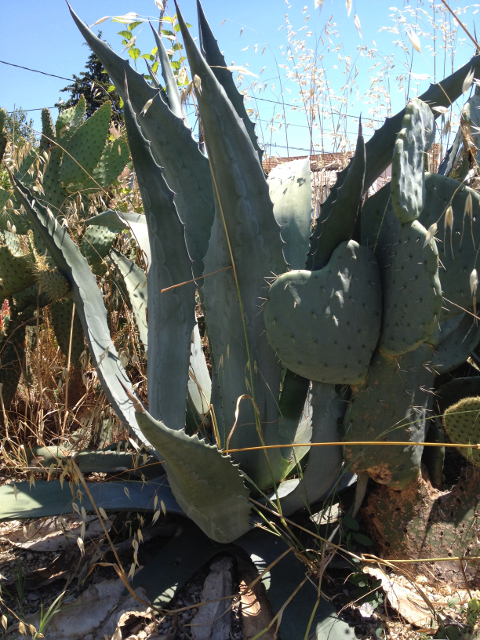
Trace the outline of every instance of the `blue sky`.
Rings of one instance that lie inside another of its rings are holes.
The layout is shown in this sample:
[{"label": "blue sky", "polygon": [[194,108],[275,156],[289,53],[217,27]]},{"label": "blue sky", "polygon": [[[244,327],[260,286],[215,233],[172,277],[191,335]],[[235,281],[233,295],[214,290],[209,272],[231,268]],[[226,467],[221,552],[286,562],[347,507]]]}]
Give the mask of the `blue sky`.
[{"label": "blue sky", "polygon": [[[307,47],[322,55],[323,77],[329,84],[323,86],[321,107],[333,114],[333,119],[316,120],[324,127],[313,130],[313,141],[328,151],[338,144],[339,138],[330,138],[334,127],[340,123],[339,133],[354,141],[359,113],[367,124],[369,117],[379,119],[370,123],[378,127],[388,108],[384,94],[372,92],[369,103],[361,98],[384,65],[383,58],[393,55],[392,66],[383,78],[392,100],[392,110],[396,111],[404,106],[410,79],[409,97],[425,90],[434,76],[441,80],[445,65],[448,73],[453,69],[450,54],[445,56],[437,39],[436,66],[431,55],[428,21],[434,10],[431,0],[415,0],[413,12],[408,3],[399,2],[404,21],[395,34],[380,28],[394,25],[392,16],[400,17],[400,13],[392,8],[391,0],[352,0],[351,13],[348,17],[345,0],[324,0],[322,8],[314,7],[314,0],[304,0],[287,3],[283,0],[245,0],[240,3],[204,0],[203,6],[228,63],[247,65],[250,71],[257,74],[266,87],[249,106],[259,112],[259,137],[276,144],[271,153],[285,155],[288,143],[290,155],[302,155],[310,146],[311,139],[306,115],[289,107],[298,96],[298,85],[286,77],[286,70],[277,65],[287,64],[292,67],[295,62],[287,60],[286,13],[292,29],[297,31],[303,27],[297,38],[305,37]],[[23,0],[20,7],[15,3],[2,3],[2,22],[5,26],[0,49],[0,60],[69,78],[83,70],[89,51],[70,17],[66,3],[62,0]],[[10,111],[15,106],[30,110],[53,105],[62,95],[59,90],[68,84],[67,80],[54,78],[0,64],[0,105]],[[122,15],[133,11],[144,17],[159,17],[153,0],[73,0],[73,8],[89,25],[105,15]],[[457,33],[453,41],[455,52],[453,66],[457,68],[471,57],[473,49],[464,33]],[[101,29],[104,37],[119,54],[122,50],[121,39],[116,33],[123,27],[108,20],[94,29]],[[194,0],[180,0],[180,8],[196,34],[196,8]],[[148,25],[137,27],[139,49],[147,53],[153,46]],[[471,5],[461,18],[473,32],[478,5]],[[413,47],[406,34],[408,30],[417,31],[422,49],[421,53],[413,52]],[[347,102],[342,105],[342,90],[348,79],[351,83]],[[31,111],[30,115],[39,129],[40,111]],[[284,115],[290,124],[286,137],[284,124],[280,125]],[[356,14],[360,22],[362,38],[353,20]],[[244,76],[244,88],[256,78]],[[406,43],[403,49],[392,42],[401,39]],[[268,122],[277,116],[274,131]],[[324,27],[332,15],[328,35]],[[450,0],[452,7],[457,10],[461,4]],[[339,121],[337,111],[349,116]],[[355,66],[359,69],[357,79],[353,81]],[[402,74],[407,76],[406,82],[397,79]],[[435,2],[438,17],[440,2]],[[281,103],[282,88],[285,107]],[[367,47],[361,54],[358,47]]]}]

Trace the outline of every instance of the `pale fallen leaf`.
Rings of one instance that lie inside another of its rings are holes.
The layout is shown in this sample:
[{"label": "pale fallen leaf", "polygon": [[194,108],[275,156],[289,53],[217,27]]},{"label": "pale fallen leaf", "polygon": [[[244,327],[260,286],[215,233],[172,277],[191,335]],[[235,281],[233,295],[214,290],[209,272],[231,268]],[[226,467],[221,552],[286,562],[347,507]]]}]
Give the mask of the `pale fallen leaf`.
[{"label": "pale fallen leaf", "polygon": [[364,571],[369,574],[382,581],[382,587],[391,606],[403,617],[410,623],[416,626],[425,627],[429,627],[432,625],[434,616],[425,602],[415,587],[408,582],[405,578],[401,578],[393,574],[387,575],[378,568],[370,567],[365,567]]}]

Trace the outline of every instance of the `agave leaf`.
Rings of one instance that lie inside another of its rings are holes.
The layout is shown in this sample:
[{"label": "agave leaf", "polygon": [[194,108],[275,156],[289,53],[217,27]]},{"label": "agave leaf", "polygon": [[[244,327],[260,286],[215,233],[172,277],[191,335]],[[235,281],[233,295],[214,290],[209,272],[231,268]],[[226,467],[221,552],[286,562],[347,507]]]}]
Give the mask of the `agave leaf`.
[{"label": "agave leaf", "polygon": [[[279,403],[279,428],[278,432],[279,438],[279,442],[283,444],[289,444],[297,440],[298,432],[302,423],[302,416],[305,411],[307,420],[311,424],[310,403],[306,401],[310,384],[309,380],[300,376],[287,369],[285,369]],[[281,451],[284,458],[290,461],[292,449],[288,448],[282,449]],[[298,448],[294,448],[295,460],[294,465],[299,461]],[[302,425],[302,431],[305,430],[306,425]]]},{"label": "agave leaf", "polygon": [[179,93],[177,81],[173,73],[171,63],[159,33],[158,33],[150,23],[158,51],[158,55],[160,63],[163,78],[165,83],[165,87],[168,99],[169,106],[174,115],[183,120],[187,125],[187,117],[181,101],[180,93]]},{"label": "agave leaf", "polygon": [[118,417],[130,429],[143,441],[146,441],[136,425],[132,403],[128,398],[120,380],[129,385],[129,380],[120,362],[108,329],[107,316],[102,294],[97,285],[95,277],[92,273],[86,259],[69,236],[67,229],[59,225],[55,218],[50,217],[43,205],[33,199],[30,192],[15,181],[14,185],[17,196],[23,205],[37,232],[42,239],[61,274],[68,280],[79,317],[80,317],[91,355],[104,390]]},{"label": "agave leaf", "polygon": [[51,464],[56,464],[57,460],[65,461],[72,457],[82,473],[98,472],[119,474],[125,472],[129,472],[138,477],[143,475],[148,479],[156,479],[164,473],[162,462],[149,456],[145,465],[141,454],[106,449],[91,451],[85,450],[75,454],[57,446],[44,447],[36,446],[25,450],[26,461],[30,464],[34,459],[39,467],[47,471]]},{"label": "agave leaf", "polygon": [[[262,580],[274,612],[278,613],[301,583],[305,581],[306,568],[291,551],[262,576]],[[318,588],[308,579],[288,604],[281,615],[280,629],[281,637],[290,640],[305,640],[307,628],[317,600]],[[281,538],[263,530],[257,528],[234,542],[246,551],[260,574],[289,548]],[[308,638],[335,640],[352,640],[356,637],[354,631],[337,613],[333,605],[322,598],[319,602]]]},{"label": "agave leaf", "polygon": [[169,187],[176,193],[175,200],[179,215],[186,227],[187,246],[194,263],[193,270],[197,277],[203,273],[203,259],[206,252],[214,215],[214,203],[208,161],[201,153],[190,129],[186,127],[182,119],[174,115],[164,101],[160,93],[146,82],[143,76],[135,71],[128,62],[113,52],[111,48],[94,34],[70,9],[73,19],[86,41],[101,61],[122,98],[126,102],[126,97],[123,89],[126,76],[134,111],[139,115],[148,100],[153,99],[151,106],[141,118],[142,130],[151,143],[154,156],[158,163],[165,168],[165,178]]},{"label": "agave leaf", "polygon": [[225,91],[230,101],[238,115],[242,120],[253,146],[257,152],[260,162],[262,162],[263,150],[260,149],[255,131],[255,126],[250,119],[245,108],[243,95],[238,91],[231,71],[226,68],[227,64],[212,31],[204,13],[201,3],[197,0],[198,20],[199,25],[200,47],[207,63],[211,68],[215,76]]},{"label": "agave leaf", "polygon": [[[199,77],[197,95],[207,148],[218,196],[215,218],[205,263],[206,274],[226,269],[205,279],[203,286],[206,323],[211,340],[214,371],[213,401],[221,438],[225,442],[233,426],[237,424],[230,442],[231,449],[260,445],[253,402],[245,396],[254,399],[261,415],[263,436],[267,444],[278,442],[278,397],[282,370],[269,345],[263,330],[263,319],[259,310],[259,300],[266,286],[265,277],[285,270],[281,240],[262,167],[255,150],[242,122],[194,42],[181,14],[177,14],[193,76]],[[234,458],[259,487],[270,486],[284,475],[285,461],[278,449],[268,453],[270,465],[266,464],[264,452],[243,452],[234,454]],[[241,396],[238,419],[235,415],[238,400]],[[231,249],[238,279],[234,278]]]},{"label": "agave leaf", "polygon": [[144,255],[148,268],[151,264],[151,258],[150,243],[148,235],[148,228],[145,215],[131,212],[123,212],[112,210],[107,210],[85,221],[87,225],[100,225],[121,230],[130,230],[140,250]]},{"label": "agave leaf", "polygon": [[[60,515],[72,511],[72,490],[70,484],[65,481],[62,487],[59,481],[49,481],[37,480],[33,485],[28,482],[0,486],[0,521],[18,519],[35,518]],[[150,482],[139,482],[87,483],[96,507],[101,507],[106,511],[154,510],[155,497],[164,502],[167,511],[174,513],[183,513],[177,503],[165,478],[161,478]],[[79,506],[83,506],[87,512],[93,512],[94,508],[82,485],[75,487],[75,501]]]},{"label": "agave leaf", "polygon": [[6,204],[8,200],[13,196],[10,192],[0,188],[0,212]]},{"label": "agave leaf", "polygon": [[340,243],[354,238],[357,223],[357,219],[363,192],[366,167],[366,148],[360,125],[355,154],[350,164],[344,181],[336,189],[334,198],[324,205],[316,228],[313,243],[317,242],[313,264],[313,270],[318,270],[327,265],[333,253]]},{"label": "agave leaf", "polygon": [[209,537],[218,542],[230,542],[250,529],[249,517],[250,509],[247,490],[240,473],[229,457],[224,455],[214,446],[207,444],[196,436],[188,436],[182,431],[174,431],[155,419],[143,409],[136,414],[138,424],[144,435],[165,458],[169,484],[178,503],[184,511]]},{"label": "agave leaf", "polygon": [[267,179],[275,217],[281,228],[281,236],[286,244],[283,249],[285,260],[291,269],[304,269],[310,244],[311,229],[313,212],[312,201],[312,182],[309,157],[305,159],[294,160],[285,164],[277,165],[270,173]]},{"label": "agave leaf", "polygon": [[[174,203],[174,195],[165,182],[162,171],[153,158],[148,141],[143,137],[130,103],[127,98],[124,110],[128,141],[144,206],[151,248],[152,262],[150,267],[147,287],[149,304],[148,338],[149,350],[147,367],[149,386],[148,391],[150,411],[154,417],[162,420],[173,429],[184,429],[190,355],[191,334],[195,323],[195,286],[192,281],[192,268],[185,241],[185,233]],[[162,293],[161,290],[189,281],[189,283]]]},{"label": "agave leaf", "polygon": [[[288,515],[303,507],[307,507],[320,499],[337,481],[342,465],[342,446],[321,447],[311,446],[306,468],[303,473],[303,477],[293,491],[281,500],[282,513]],[[331,442],[338,442],[340,438],[338,431],[338,422],[345,414],[347,407],[347,399],[335,391],[335,385],[330,385],[319,383],[313,383],[312,392],[312,443]]]},{"label": "agave leaf", "polygon": [[209,539],[198,526],[188,519],[182,519],[176,534],[159,552],[149,563],[136,574],[132,581],[132,588],[135,589],[139,586],[143,586],[147,592],[147,596],[154,606],[164,608],[168,606],[178,591],[196,572],[212,558],[219,553],[229,551],[235,548],[231,545],[220,544]]},{"label": "agave leaf", "polygon": [[140,339],[145,348],[146,352],[148,348],[147,307],[147,280],[144,271],[133,262],[114,249],[112,249],[109,254],[111,259],[121,274],[125,283],[137,325]]}]

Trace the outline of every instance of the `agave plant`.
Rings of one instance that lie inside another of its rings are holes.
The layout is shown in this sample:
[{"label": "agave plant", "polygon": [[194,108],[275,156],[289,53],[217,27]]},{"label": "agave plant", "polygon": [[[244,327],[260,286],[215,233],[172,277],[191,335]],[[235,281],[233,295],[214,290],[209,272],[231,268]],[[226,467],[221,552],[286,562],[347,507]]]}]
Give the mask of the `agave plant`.
[{"label": "agave plant", "polygon": [[[400,493],[419,478],[422,447],[407,443],[425,441],[435,371],[446,371],[464,361],[480,339],[480,333],[463,310],[473,305],[469,277],[475,265],[475,243],[457,240],[464,210],[474,219],[480,205],[478,194],[445,176],[424,174],[424,157],[434,138],[434,106],[447,106],[461,94],[463,81],[470,68],[480,68],[479,57],[411,103],[365,143],[360,129],[355,155],[348,167],[340,173],[311,236],[311,183],[309,163],[300,161],[280,168],[266,179],[254,130],[202,10],[199,5],[200,49],[195,44],[179,12],[178,18],[190,66],[208,157],[202,154],[185,122],[177,87],[158,39],[165,90],[152,87],[71,12],[79,29],[104,66],[124,100],[127,135],[146,216],[105,213],[90,223],[129,225],[144,250],[148,273],[143,274],[121,255],[112,254],[113,262],[131,279],[131,299],[148,348],[148,412],[134,395],[110,336],[102,295],[88,264],[66,230],[26,186],[14,179],[16,194],[61,274],[68,280],[93,359],[108,398],[120,419],[165,462],[168,481],[134,487],[140,503],[154,507],[156,494],[170,510],[186,514],[205,534],[205,558],[233,542],[267,563],[282,543],[263,545],[253,525],[249,496],[269,500],[284,517],[322,498],[348,469]],[[317,597],[305,586],[282,617],[282,633],[290,638],[304,637],[307,620],[294,622]],[[204,307],[213,376],[208,375],[195,318],[196,288]],[[341,621],[332,626],[333,609],[322,600],[316,633],[352,634]],[[443,213],[453,249],[441,257],[446,272],[439,272],[439,258],[434,235]],[[363,194],[393,160],[392,182],[361,207]],[[96,487],[95,500],[105,509],[122,506],[114,487]],[[168,601],[167,588],[178,581],[172,569],[154,595],[160,605]],[[303,462],[296,446],[340,441],[339,425],[343,425],[345,445],[312,446]],[[12,504],[13,489],[5,487],[10,516],[20,517],[25,502]],[[203,427],[208,413],[213,430],[202,439],[189,429]],[[403,441],[403,447],[353,444],[365,441]],[[34,491],[17,485],[17,497],[26,502]],[[59,497],[48,513],[65,508]],[[147,581],[148,571],[134,578],[137,584]],[[292,574],[303,573],[292,558]],[[36,497],[46,488],[37,481]],[[174,557],[167,546],[162,558]],[[296,467],[302,472],[289,479]]]}]

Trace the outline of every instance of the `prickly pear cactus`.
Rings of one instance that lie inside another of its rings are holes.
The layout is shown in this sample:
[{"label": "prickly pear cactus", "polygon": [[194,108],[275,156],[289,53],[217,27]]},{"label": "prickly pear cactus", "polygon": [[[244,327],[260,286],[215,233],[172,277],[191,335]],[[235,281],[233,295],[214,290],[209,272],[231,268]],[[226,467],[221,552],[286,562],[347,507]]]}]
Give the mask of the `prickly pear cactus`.
[{"label": "prickly pear cactus", "polygon": [[36,269],[36,278],[41,288],[41,290],[45,292],[51,301],[58,301],[67,296],[70,290],[70,286],[67,280],[55,269]]},{"label": "prickly pear cactus", "polygon": [[458,450],[469,462],[480,468],[480,397],[471,397],[463,399],[445,411],[443,419],[445,429],[452,443],[459,444],[471,444],[473,448],[459,448]]},{"label": "prickly pear cactus", "polygon": [[434,139],[435,131],[435,123],[433,114],[429,106],[416,97],[407,106],[401,129],[398,135],[394,150],[392,166],[392,203],[395,214],[403,224],[418,219],[425,203],[425,179],[424,174],[425,154],[429,149]]},{"label": "prickly pear cactus", "polygon": [[[378,486],[370,495],[361,513],[365,525],[378,553],[387,558],[455,558],[462,556],[478,558],[480,554],[477,538],[476,516],[480,507],[480,498],[478,490],[480,479],[480,470],[474,467],[467,467],[463,472],[457,484],[449,491],[440,491],[433,488],[426,475],[422,474],[403,492],[384,486]],[[465,588],[465,578],[457,559],[428,564],[427,575],[431,576],[432,570],[436,577],[454,586]],[[466,562],[465,567],[467,581],[471,587],[476,588],[480,575],[480,567],[478,562]],[[415,566],[409,565],[410,569],[420,573],[425,572],[424,563]]]},{"label": "prickly pear cactus", "polygon": [[345,438],[344,456],[351,470],[355,472],[365,470],[378,484],[384,484],[396,489],[404,489],[418,477],[423,447],[419,446],[349,446],[348,442],[365,440],[425,442],[427,413],[433,398],[427,390],[432,387],[435,374],[428,365],[432,355],[432,348],[427,345],[421,347],[396,358],[384,355],[378,351],[374,355],[366,382],[353,390],[352,400],[347,410],[344,423],[346,433]]},{"label": "prickly pear cactus", "polygon": [[334,384],[358,384],[365,378],[371,358],[380,334],[381,320],[381,296],[380,275],[376,261],[370,250],[351,241],[340,244],[334,252],[327,266],[317,271],[289,271],[275,280],[268,293],[268,302],[265,306],[264,318],[268,339],[282,361],[289,369],[302,376],[315,381]]}]

